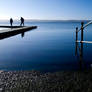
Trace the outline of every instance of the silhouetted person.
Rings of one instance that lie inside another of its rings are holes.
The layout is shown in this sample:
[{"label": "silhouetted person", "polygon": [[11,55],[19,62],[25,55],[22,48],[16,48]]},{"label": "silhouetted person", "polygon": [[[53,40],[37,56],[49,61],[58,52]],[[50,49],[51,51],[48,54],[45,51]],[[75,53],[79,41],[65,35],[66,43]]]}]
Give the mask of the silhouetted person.
[{"label": "silhouetted person", "polygon": [[21,20],[21,22],[20,26],[22,26],[23,25],[24,27],[24,18],[22,16],[20,20]]},{"label": "silhouetted person", "polygon": [[13,23],[13,19],[11,18],[10,18],[10,23],[11,27]]}]

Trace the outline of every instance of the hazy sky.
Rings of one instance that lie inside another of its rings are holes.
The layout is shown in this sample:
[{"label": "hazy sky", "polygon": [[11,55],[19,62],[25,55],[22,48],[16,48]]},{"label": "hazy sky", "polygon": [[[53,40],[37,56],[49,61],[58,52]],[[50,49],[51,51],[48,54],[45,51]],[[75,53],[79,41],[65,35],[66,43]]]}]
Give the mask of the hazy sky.
[{"label": "hazy sky", "polygon": [[92,0],[0,0],[0,19],[6,19],[11,17],[14,18],[20,18],[20,16],[23,16],[24,18],[35,19],[54,19],[58,20],[57,19],[65,20],[69,19],[67,20],[74,19],[92,19]]}]

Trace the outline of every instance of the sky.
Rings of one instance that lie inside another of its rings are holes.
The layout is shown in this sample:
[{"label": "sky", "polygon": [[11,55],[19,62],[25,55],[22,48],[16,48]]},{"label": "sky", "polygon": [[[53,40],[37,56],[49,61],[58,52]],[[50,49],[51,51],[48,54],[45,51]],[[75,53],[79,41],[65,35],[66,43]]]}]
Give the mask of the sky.
[{"label": "sky", "polygon": [[87,20],[88,19],[92,20],[92,0],[0,0],[0,19],[8,19],[12,17],[13,19],[17,19],[21,17],[21,16],[27,19],[37,19],[44,20],[42,19],[47,20]]}]

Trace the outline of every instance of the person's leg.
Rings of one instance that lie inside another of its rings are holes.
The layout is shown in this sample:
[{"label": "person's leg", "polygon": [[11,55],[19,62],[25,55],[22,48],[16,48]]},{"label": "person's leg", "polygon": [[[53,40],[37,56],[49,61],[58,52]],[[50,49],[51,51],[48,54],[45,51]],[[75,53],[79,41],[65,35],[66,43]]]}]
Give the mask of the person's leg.
[{"label": "person's leg", "polygon": [[12,25],[14,23],[11,23],[11,27]]},{"label": "person's leg", "polygon": [[24,27],[24,23],[23,21],[23,25]]},{"label": "person's leg", "polygon": [[11,22],[10,25],[12,26]]},{"label": "person's leg", "polygon": [[22,23],[19,25],[22,26]]}]

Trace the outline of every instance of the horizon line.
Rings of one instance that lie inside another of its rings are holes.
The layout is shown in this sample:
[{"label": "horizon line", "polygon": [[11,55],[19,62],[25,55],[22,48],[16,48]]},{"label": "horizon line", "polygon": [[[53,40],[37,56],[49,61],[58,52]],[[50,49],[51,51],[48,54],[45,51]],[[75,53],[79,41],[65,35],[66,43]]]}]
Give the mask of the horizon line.
[{"label": "horizon line", "polygon": [[[90,21],[92,19],[33,19],[23,18],[26,20],[31,21],[29,20],[36,21]],[[6,21],[11,19],[0,19],[0,21]],[[16,18],[16,19],[13,20],[20,20]]]}]

